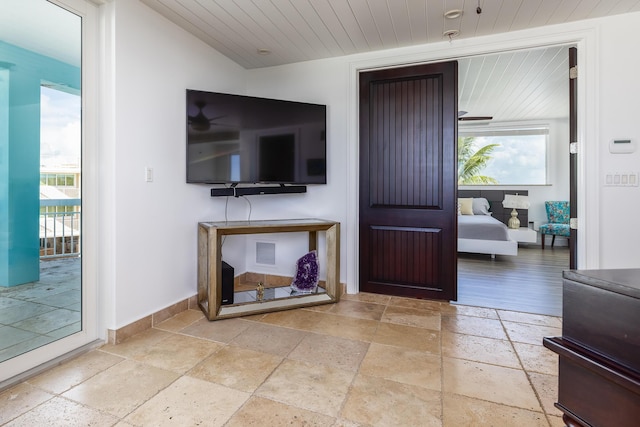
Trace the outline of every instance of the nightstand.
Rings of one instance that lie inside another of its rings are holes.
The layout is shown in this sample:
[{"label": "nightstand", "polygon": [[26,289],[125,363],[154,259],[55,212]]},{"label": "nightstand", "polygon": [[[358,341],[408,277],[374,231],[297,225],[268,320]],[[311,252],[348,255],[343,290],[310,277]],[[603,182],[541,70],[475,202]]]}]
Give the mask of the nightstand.
[{"label": "nightstand", "polygon": [[535,243],[537,242],[537,233],[535,230],[525,227],[521,227],[517,229],[508,229],[509,238],[518,242]]}]

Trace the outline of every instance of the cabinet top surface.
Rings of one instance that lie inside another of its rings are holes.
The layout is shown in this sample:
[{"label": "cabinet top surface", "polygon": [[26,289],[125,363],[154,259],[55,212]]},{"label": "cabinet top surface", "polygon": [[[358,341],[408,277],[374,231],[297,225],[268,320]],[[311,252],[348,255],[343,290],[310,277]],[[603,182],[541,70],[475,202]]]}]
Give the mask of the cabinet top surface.
[{"label": "cabinet top surface", "polygon": [[599,270],[568,270],[563,272],[563,278],[575,281],[606,290],[635,298],[640,298],[640,269],[603,269]]},{"label": "cabinet top surface", "polygon": [[228,229],[253,227],[260,228],[264,227],[301,226],[330,226],[336,224],[336,222],[328,220],[312,218],[308,218],[306,219],[293,219],[271,220],[232,221],[204,222],[198,223],[203,226]]}]

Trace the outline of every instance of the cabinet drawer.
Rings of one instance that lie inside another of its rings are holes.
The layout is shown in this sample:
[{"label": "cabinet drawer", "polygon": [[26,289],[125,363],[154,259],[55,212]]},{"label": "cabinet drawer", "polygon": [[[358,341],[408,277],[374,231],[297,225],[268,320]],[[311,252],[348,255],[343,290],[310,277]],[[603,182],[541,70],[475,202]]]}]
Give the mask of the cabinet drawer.
[{"label": "cabinet drawer", "polygon": [[545,346],[559,355],[558,401],[555,405],[571,418],[586,426],[597,427],[626,427],[637,426],[640,418],[640,376],[619,366],[615,362],[600,357],[559,337],[548,337],[543,340]]},{"label": "cabinet drawer", "polygon": [[577,343],[591,350],[615,361],[625,367],[640,373],[640,306],[640,299],[596,286],[565,279],[563,289],[563,338]]},{"label": "cabinet drawer", "polygon": [[635,388],[629,383],[622,381],[615,382],[599,374],[598,369],[591,369],[594,367],[586,367],[569,358],[560,356],[559,363],[560,372],[558,384],[558,407],[566,413],[574,414],[574,418],[580,419],[590,426],[595,427],[637,427],[640,416],[640,407],[638,403],[640,396],[631,389]]}]

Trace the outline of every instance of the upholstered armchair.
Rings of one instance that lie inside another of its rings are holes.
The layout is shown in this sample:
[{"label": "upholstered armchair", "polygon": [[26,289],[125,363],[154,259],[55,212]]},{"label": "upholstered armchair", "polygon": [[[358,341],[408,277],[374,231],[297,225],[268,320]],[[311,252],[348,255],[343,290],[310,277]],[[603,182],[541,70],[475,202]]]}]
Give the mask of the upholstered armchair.
[{"label": "upholstered armchair", "polygon": [[569,201],[547,201],[545,203],[546,211],[548,219],[548,223],[540,226],[539,230],[541,234],[541,238],[542,250],[545,246],[545,239],[546,235],[553,235],[551,246],[553,247],[556,236],[570,237],[570,220]]}]

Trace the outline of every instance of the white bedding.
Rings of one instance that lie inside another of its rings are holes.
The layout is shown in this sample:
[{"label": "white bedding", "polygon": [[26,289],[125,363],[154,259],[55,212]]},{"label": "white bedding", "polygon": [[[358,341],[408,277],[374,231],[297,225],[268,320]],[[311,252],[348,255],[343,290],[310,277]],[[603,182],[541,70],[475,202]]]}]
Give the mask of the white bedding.
[{"label": "white bedding", "polygon": [[507,226],[490,215],[458,215],[458,238],[508,241],[509,239]]},{"label": "white bedding", "polygon": [[517,255],[518,243],[509,239],[507,226],[489,215],[458,215],[458,252],[489,254],[492,258],[496,255]]}]

